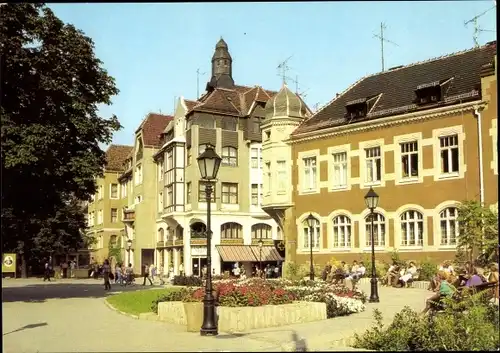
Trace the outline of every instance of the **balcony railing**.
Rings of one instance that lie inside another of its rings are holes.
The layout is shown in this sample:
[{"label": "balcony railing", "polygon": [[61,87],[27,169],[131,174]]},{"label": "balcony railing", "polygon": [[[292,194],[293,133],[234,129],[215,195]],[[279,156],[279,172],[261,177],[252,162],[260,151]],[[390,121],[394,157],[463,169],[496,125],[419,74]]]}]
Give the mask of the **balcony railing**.
[{"label": "balcony railing", "polygon": [[135,210],[132,210],[126,209],[124,210],[123,211],[123,221],[134,221],[135,219]]}]

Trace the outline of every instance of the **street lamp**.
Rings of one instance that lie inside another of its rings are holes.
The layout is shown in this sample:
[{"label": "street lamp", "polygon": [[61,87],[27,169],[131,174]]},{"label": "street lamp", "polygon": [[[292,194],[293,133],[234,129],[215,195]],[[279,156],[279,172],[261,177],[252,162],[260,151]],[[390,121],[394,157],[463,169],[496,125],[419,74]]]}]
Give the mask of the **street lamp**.
[{"label": "street lamp", "polygon": [[206,229],[207,239],[207,269],[208,267],[205,291],[203,315],[203,323],[200,330],[200,334],[204,336],[209,335],[218,335],[218,330],[215,312],[215,300],[213,294],[212,284],[211,259],[211,195],[213,188],[212,184],[216,179],[222,159],[215,152],[213,146],[208,145],[205,150],[197,159],[201,177],[201,181],[205,182],[205,190],[207,206],[207,225]]},{"label": "street lamp", "polygon": [[259,277],[262,277],[262,252],[263,242],[261,237],[258,242],[259,250]]},{"label": "street lamp", "polygon": [[131,254],[132,240],[130,238],[127,240],[128,252],[128,260],[127,267],[131,262]]},{"label": "street lamp", "polygon": [[310,239],[309,243],[310,247],[310,280],[313,281],[314,279],[314,274],[313,255],[313,249],[312,251],[313,245],[313,236],[314,226],[316,226],[316,222],[317,222],[316,218],[310,213],[310,215],[306,218],[309,229],[309,233]]},{"label": "street lamp", "polygon": [[364,198],[366,206],[370,210],[371,226],[371,256],[372,267],[371,270],[371,278],[370,282],[371,286],[371,291],[370,295],[369,302],[374,303],[380,302],[379,301],[376,273],[375,260],[374,232],[374,209],[378,206],[379,197],[373,189],[371,186]]}]

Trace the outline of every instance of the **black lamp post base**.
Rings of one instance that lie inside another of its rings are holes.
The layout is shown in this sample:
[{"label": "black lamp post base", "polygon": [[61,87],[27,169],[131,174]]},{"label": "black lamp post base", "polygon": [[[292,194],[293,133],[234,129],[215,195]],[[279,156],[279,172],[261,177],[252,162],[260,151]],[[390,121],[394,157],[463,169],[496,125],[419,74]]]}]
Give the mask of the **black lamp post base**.
[{"label": "black lamp post base", "polygon": [[203,318],[203,322],[202,326],[200,330],[200,335],[205,336],[214,336],[218,335],[218,330],[216,314],[215,309],[215,302],[213,297],[204,299],[203,313],[204,314]]},{"label": "black lamp post base", "polygon": [[371,278],[370,281],[371,288],[369,300],[370,303],[377,303],[381,300],[379,300],[377,282],[377,278]]}]

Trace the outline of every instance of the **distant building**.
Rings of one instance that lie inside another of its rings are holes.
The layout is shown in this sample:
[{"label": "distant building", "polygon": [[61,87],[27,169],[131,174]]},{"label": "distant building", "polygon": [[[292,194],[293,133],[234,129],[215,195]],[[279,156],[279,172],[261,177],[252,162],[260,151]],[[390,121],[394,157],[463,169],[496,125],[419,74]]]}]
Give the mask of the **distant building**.
[{"label": "distant building", "polygon": [[[312,245],[316,263],[324,264],[334,257],[339,260],[359,260],[370,251],[370,217],[363,198],[371,186],[380,195],[380,202],[374,216],[374,238],[378,260],[389,260],[389,251],[397,249],[403,258],[420,260],[430,257],[436,261],[453,258],[458,234],[457,207],[462,200],[478,200],[497,208],[498,199],[496,41],[481,47],[393,69],[363,78],[352,85],[300,125],[290,137],[292,170],[291,186],[292,200],[273,192],[276,184],[272,185],[269,206],[282,204],[283,208],[289,207],[283,220],[287,245],[287,259],[303,263],[309,259],[309,250]],[[310,213],[316,218],[311,245],[306,219]],[[269,156],[278,155],[271,149]]]}]

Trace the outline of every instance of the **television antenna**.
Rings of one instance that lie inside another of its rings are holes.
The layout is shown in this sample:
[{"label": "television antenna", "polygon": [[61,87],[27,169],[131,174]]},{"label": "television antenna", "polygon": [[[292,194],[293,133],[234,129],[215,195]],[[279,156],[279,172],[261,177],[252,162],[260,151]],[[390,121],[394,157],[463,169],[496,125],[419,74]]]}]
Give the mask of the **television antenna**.
[{"label": "television antenna", "polygon": [[386,26],[382,21],[380,24],[380,33],[377,33],[373,35],[374,38],[378,38],[380,40],[381,50],[381,60],[382,72],[383,72],[385,68],[384,61],[384,42],[395,45],[395,46],[399,46],[398,44],[384,37],[384,31],[387,27]]},{"label": "television antenna", "polygon": [[473,35],[474,46],[479,48],[479,36],[481,32],[496,32],[492,30],[490,30],[482,29],[478,23],[478,19],[496,7],[496,2],[495,0],[495,5],[487,10],[484,11],[478,15],[475,16],[471,19],[467,21],[464,21],[464,26],[466,27],[470,24],[472,23],[474,28]]},{"label": "television antenna", "polygon": [[302,91],[300,91],[300,88],[298,75],[296,75],[295,78],[293,78],[286,76],[285,78],[294,83],[295,85],[295,94],[299,96],[303,99],[307,96],[306,92],[308,92],[310,88],[308,88]]},{"label": "television antenna", "polygon": [[199,67],[196,71],[197,77],[197,93],[196,97],[197,97],[196,99],[200,98],[199,97],[199,82],[200,76],[207,74],[205,73],[207,72],[200,73],[200,71]]},{"label": "television antenna", "polygon": [[278,76],[282,77],[282,81],[284,85],[285,83],[286,85],[287,73],[290,69],[289,65],[288,67],[288,61],[294,56],[292,55],[291,55],[277,66],[277,70],[279,71]]}]

